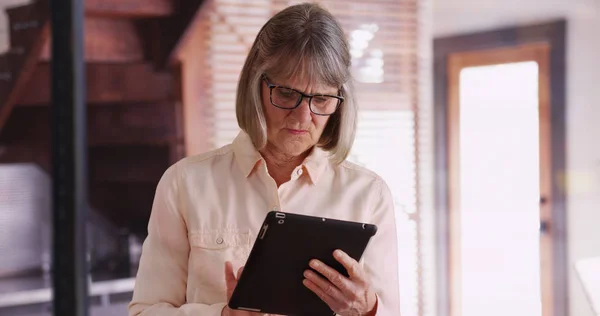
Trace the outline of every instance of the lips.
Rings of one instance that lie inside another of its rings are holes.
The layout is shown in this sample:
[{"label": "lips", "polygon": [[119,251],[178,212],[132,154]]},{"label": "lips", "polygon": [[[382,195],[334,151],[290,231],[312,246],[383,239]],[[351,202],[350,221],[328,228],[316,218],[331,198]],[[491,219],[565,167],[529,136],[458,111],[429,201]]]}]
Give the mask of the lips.
[{"label": "lips", "polygon": [[292,134],[295,135],[301,135],[307,133],[307,131],[305,130],[289,129],[288,127],[287,131]]}]

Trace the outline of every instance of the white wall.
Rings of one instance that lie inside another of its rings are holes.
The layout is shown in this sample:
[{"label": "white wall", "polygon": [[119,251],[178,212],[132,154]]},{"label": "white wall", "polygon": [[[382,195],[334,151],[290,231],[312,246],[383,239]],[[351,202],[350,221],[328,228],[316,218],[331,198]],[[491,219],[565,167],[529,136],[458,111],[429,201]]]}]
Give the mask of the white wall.
[{"label": "white wall", "polygon": [[[569,260],[571,267],[576,260],[600,255],[600,0],[434,0],[434,33],[437,37],[511,26],[531,24],[564,17],[568,18],[567,67],[567,161],[568,218]],[[594,316],[585,297],[575,273],[571,269],[570,280],[570,316]]]},{"label": "white wall", "polygon": [[29,3],[32,1],[30,0],[0,0],[0,53],[7,51],[9,47],[9,37],[10,35],[8,21],[8,17],[4,9]]},{"label": "white wall", "polygon": [[[568,164],[571,175],[568,183],[570,191],[568,208],[569,214],[569,251],[571,264],[576,260],[600,255],[600,72],[600,13],[594,18],[586,18],[572,19],[571,24],[570,38],[568,42],[569,47],[568,96],[569,107],[567,120],[568,136]],[[573,276],[571,287],[572,299],[572,316],[591,316],[592,312],[586,305],[585,297],[577,280]]]}]

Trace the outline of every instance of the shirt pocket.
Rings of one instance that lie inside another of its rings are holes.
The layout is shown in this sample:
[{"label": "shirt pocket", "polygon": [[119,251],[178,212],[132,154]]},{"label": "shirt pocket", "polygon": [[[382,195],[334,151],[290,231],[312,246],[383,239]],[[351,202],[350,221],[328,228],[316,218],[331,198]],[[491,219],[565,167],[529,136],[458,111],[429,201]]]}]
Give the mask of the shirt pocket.
[{"label": "shirt pocket", "polygon": [[214,230],[190,233],[189,237],[190,243],[190,261],[188,267],[188,284],[195,288],[193,302],[197,303],[212,304],[226,300],[226,290],[224,269],[226,261],[232,261],[235,273],[239,267],[245,264],[249,254],[251,246],[251,239],[249,231],[245,231],[234,229],[216,229]]}]

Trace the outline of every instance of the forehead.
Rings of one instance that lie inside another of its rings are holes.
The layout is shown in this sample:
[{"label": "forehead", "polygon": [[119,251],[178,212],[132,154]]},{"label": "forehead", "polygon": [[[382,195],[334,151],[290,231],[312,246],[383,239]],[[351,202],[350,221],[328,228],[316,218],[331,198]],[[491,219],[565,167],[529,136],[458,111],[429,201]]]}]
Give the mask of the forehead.
[{"label": "forehead", "polygon": [[268,78],[273,81],[272,83],[282,86],[289,87],[308,94],[316,94],[320,93],[329,94],[337,94],[338,88],[329,84],[323,82],[317,78],[312,77],[312,78],[308,75],[293,75],[289,77],[283,76],[273,76],[273,78]]},{"label": "forehead", "polygon": [[327,63],[326,58],[312,54],[301,54],[298,52],[295,54],[281,54],[272,59],[272,66],[267,72],[269,78],[273,83],[291,88],[311,94],[320,93],[336,93],[341,86],[341,82],[343,82],[344,72],[338,69],[331,64]]}]

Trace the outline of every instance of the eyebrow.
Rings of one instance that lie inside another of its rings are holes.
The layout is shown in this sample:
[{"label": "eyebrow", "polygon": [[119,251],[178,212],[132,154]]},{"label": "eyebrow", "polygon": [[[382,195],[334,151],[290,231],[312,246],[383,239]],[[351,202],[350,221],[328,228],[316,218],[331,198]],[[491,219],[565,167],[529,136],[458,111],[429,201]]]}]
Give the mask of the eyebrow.
[{"label": "eyebrow", "polygon": [[308,96],[316,96],[320,95],[335,96],[340,96],[339,94],[341,89],[336,89],[336,92],[330,93],[316,92],[318,93],[308,93],[304,91],[294,88],[293,89],[290,85],[284,84],[279,84],[272,82],[270,78],[265,75],[264,77],[266,78],[268,83],[272,85],[296,91]]}]

